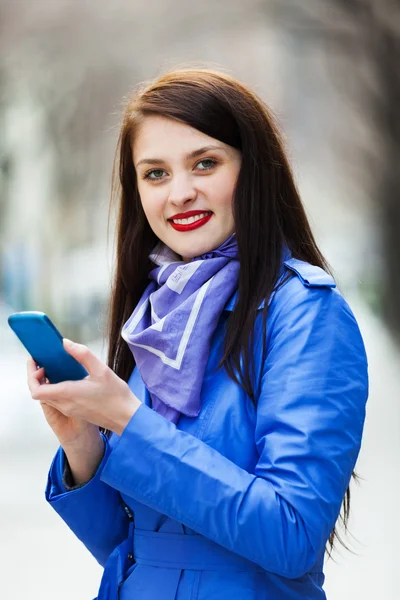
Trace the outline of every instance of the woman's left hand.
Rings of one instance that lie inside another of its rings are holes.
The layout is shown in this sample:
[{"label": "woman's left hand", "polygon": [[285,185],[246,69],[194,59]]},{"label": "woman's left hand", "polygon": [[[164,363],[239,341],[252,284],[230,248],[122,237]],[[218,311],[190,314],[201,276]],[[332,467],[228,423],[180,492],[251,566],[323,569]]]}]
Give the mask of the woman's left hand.
[{"label": "woman's left hand", "polygon": [[66,416],[79,418],[114,432],[120,435],[131,418],[142,403],[132,392],[126,382],[119,377],[106,365],[95,356],[86,346],[72,342],[64,337],[63,341],[65,350],[79,362],[88,371],[88,376],[78,381],[67,381],[55,384],[37,382],[37,387],[32,394],[33,398],[54,407]]}]

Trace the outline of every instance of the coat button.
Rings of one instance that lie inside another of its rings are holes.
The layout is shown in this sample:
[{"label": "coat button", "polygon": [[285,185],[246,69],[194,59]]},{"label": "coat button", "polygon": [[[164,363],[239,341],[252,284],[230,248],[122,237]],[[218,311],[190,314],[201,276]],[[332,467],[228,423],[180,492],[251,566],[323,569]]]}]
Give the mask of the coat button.
[{"label": "coat button", "polygon": [[129,553],[128,555],[128,559],[131,560],[133,560],[133,554]]},{"label": "coat button", "polygon": [[124,505],[124,509],[130,521],[134,521],[134,517],[129,508],[125,503]]}]

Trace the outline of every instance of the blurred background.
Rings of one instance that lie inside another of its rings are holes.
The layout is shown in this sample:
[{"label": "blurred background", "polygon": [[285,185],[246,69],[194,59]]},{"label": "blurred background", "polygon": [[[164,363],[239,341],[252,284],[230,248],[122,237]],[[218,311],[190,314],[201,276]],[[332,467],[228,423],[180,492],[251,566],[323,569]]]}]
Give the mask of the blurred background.
[{"label": "blurred background", "polygon": [[27,390],[25,370],[27,354],[7,325],[7,316],[16,310],[46,311],[66,337],[85,343],[105,360],[104,326],[113,262],[112,236],[107,247],[107,224],[112,163],[125,99],[138,82],[153,78],[169,68],[188,64],[222,69],[250,85],[273,109],[283,130],[296,178],[320,247],[333,268],[339,286],[357,316],[369,355],[371,388],[363,445],[357,466],[361,481],[352,485],[352,511],[349,534],[341,533],[350,551],[339,546],[326,565],[326,590],[329,600],[398,598],[397,573],[400,489],[397,462],[400,452],[400,378],[399,374],[400,304],[400,178],[398,170],[400,137],[400,82],[398,64],[400,44],[400,8],[397,0],[227,0],[190,3],[179,0],[126,1],[38,0],[34,2],[0,0],[0,368],[2,387],[0,406],[1,544],[2,597],[8,600],[26,598],[88,600],[96,595],[102,569],[44,501],[47,472],[58,443]]}]

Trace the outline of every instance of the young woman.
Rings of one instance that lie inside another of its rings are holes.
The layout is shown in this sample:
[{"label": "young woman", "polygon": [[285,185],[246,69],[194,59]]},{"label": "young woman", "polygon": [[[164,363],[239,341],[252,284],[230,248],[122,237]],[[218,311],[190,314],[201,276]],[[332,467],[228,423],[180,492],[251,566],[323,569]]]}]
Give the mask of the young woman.
[{"label": "young woman", "polygon": [[119,142],[120,194],[116,270],[110,305],[109,356],[107,367],[84,346],[64,340],[66,349],[89,371],[87,379],[50,385],[31,358],[28,362],[29,386],[61,444],[50,468],[46,498],[104,568],[98,600],[323,599],[323,565],[326,546],[332,547],[338,516],[347,519],[349,507],[348,487],[360,448],[368,389],[367,362],[363,343],[354,315],[338,290],[312,235],[278,132],[268,108],[251,90],[227,75],[205,69],[172,71],[139,90],[127,105]]}]

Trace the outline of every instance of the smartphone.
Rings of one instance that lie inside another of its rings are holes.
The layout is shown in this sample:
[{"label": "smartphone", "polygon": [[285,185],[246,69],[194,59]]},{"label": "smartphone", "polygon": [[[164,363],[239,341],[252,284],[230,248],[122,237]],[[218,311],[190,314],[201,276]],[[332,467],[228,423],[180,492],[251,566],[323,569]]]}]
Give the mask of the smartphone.
[{"label": "smartphone", "polygon": [[36,311],[26,311],[15,313],[9,316],[8,323],[39,367],[44,367],[45,375],[48,379],[50,383],[57,383],[68,380],[78,380],[82,379],[88,375],[86,369],[70,355],[66,352],[63,346],[63,338],[55,326],[50,319],[45,313]]}]

